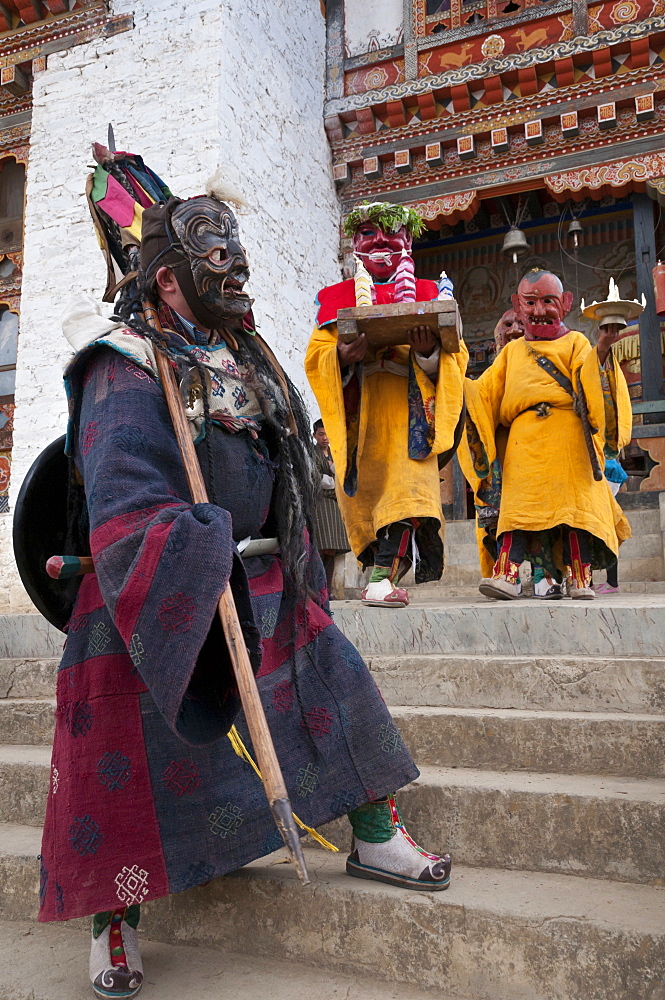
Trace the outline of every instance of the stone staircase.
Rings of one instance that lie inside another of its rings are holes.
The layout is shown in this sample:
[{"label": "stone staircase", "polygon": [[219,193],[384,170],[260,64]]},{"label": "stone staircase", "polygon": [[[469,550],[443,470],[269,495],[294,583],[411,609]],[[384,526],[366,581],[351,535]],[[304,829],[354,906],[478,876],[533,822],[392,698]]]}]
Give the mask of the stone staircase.
[{"label": "stone staircase", "polygon": [[[660,507],[626,512],[633,534],[621,547],[619,561],[619,581],[623,593],[665,593],[665,493]],[[409,589],[412,598],[424,601],[435,601],[457,596],[476,597],[480,574],[474,520],[446,522],[445,532],[446,569],[440,582],[415,586],[412,573],[407,574],[403,582]],[[355,558],[349,553],[346,558],[345,571],[346,597],[359,598],[362,587],[366,585],[367,574],[359,573]],[[596,583],[605,580],[605,572],[593,574]],[[529,579],[529,567],[524,566],[525,580]]]},{"label": "stone staircase", "polygon": [[[587,603],[522,601],[503,604],[463,598],[399,610],[364,609],[354,602],[338,602],[334,619],[363,653],[421,770],[421,777],[400,795],[410,831],[429,849],[453,853],[453,882],[448,892],[419,894],[345,876],[343,856],[308,847],[312,886],[303,890],[281,852],[206,886],[146,905],[142,922],[148,980],[143,995],[159,1000],[219,997],[229,989],[240,998],[308,999],[497,1000],[662,1000],[665,996],[665,837],[665,596],[620,595]],[[0,941],[15,942],[11,963],[0,961],[0,1000],[78,1000],[87,997],[84,921],[65,927],[31,925],[36,909],[40,830],[47,785],[55,668],[62,637],[35,615],[0,619]],[[344,819],[323,831],[345,851],[350,834]],[[195,970],[177,990],[174,981],[189,964]],[[52,960],[71,955],[69,971]],[[23,959],[22,939],[32,946]]]}]

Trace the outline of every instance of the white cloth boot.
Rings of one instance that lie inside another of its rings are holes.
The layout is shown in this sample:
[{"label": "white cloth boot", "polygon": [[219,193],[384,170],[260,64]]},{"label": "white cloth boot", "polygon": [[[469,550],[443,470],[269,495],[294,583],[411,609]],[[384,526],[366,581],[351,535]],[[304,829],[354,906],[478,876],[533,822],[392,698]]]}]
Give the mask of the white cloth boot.
[{"label": "white cloth boot", "polygon": [[372,843],[362,840],[354,834],[352,852],[347,859],[346,866],[347,874],[357,877],[385,882],[404,888],[419,890],[444,890],[450,885],[451,858],[448,854],[440,856],[427,853],[410,837],[402,822],[394,799],[389,797],[387,803],[391,812],[394,835],[390,840],[380,843]]},{"label": "white cloth boot", "polygon": [[137,930],[133,928],[122,918],[124,910],[115,910],[110,923],[97,938],[92,937],[89,967],[89,974],[95,996],[107,1000],[132,998],[138,994],[143,984],[143,969],[139,947]]}]

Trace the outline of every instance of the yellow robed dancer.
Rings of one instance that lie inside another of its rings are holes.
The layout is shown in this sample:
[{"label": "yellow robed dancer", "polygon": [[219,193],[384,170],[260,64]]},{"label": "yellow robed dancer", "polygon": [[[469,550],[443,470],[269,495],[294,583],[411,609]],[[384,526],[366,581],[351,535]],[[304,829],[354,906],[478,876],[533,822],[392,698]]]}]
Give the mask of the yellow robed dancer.
[{"label": "yellow robed dancer", "polygon": [[[416,583],[439,579],[443,570],[442,512],[437,456],[452,452],[463,409],[463,379],[469,354],[463,344],[458,354],[443,353],[429,327],[415,327],[407,336],[408,344],[378,349],[370,348],[364,335],[349,345],[337,341],[337,310],[357,304],[353,279],[322,289],[318,296],[319,312],[304,366],[319,405],[338,474],[336,480],[337,497],[352,550],[364,567],[373,566],[372,577],[362,596],[365,603],[384,606],[403,606],[408,603],[407,591],[394,585],[414,562]],[[413,278],[396,273],[424,224],[415,211],[402,206],[379,203],[357,207],[345,221],[345,231],[354,238],[354,251],[374,280],[373,293],[376,303],[396,302],[403,287],[409,287],[412,298],[421,302],[438,297],[437,283]]]},{"label": "yellow robed dancer", "polygon": [[605,458],[615,457],[631,437],[632,413],[625,378],[612,355],[611,346],[618,336],[618,327],[601,328],[596,348],[579,332],[568,330],[563,321],[572,304],[572,294],[564,291],[557,276],[536,269],[524,276],[512,301],[524,324],[525,336],[509,342],[477,382],[466,380],[467,439],[460,449],[460,462],[477,498],[479,521],[486,534],[485,544],[495,560],[491,575],[481,581],[480,592],[493,598],[512,599],[519,595],[518,577],[520,565],[525,558],[547,570],[559,586],[566,572],[571,597],[593,600],[590,570],[614,564],[620,543],[630,536],[630,527],[602,474]]}]

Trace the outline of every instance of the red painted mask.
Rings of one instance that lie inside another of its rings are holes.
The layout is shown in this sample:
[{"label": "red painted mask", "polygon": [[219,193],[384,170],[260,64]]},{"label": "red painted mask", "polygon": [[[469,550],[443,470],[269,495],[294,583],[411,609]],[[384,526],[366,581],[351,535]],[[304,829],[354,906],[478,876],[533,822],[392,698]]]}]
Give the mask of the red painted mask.
[{"label": "red painted mask", "polygon": [[502,349],[509,341],[520,338],[524,336],[524,326],[522,321],[513,308],[505,311],[503,315],[496,325],[494,332],[495,340],[498,350]]},{"label": "red painted mask", "polygon": [[405,226],[395,233],[387,233],[371,222],[365,222],[360,225],[353,237],[354,251],[360,258],[371,276],[376,280],[382,282],[388,282],[394,274],[404,249],[410,252],[413,239],[408,235]]},{"label": "red painted mask", "polygon": [[572,307],[573,297],[572,292],[564,292],[560,281],[555,275],[548,272],[534,272],[524,277],[518,287],[517,294],[511,297],[514,308],[524,325],[525,340],[553,340],[565,335],[569,331],[562,321]]}]

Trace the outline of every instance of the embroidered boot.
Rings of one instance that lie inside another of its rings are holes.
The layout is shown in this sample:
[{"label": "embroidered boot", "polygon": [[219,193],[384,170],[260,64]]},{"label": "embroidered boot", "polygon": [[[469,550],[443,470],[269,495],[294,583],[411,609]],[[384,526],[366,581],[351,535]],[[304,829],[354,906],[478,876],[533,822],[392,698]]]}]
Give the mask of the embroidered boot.
[{"label": "embroidered boot", "polygon": [[574,599],[591,600],[595,599],[595,592],[590,585],[590,578],[588,585],[580,584],[572,575],[569,579],[569,596]]},{"label": "embroidered boot", "polygon": [[409,602],[408,592],[404,589],[395,587],[388,577],[378,582],[370,582],[366,588],[362,591],[361,596],[362,603],[367,606],[390,607],[406,607]]},{"label": "embroidered boot", "polygon": [[521,588],[520,584],[509,579],[504,576],[497,576],[499,577],[483,578],[479,586],[479,590],[483,595],[494,599],[503,600],[512,600],[521,597]]},{"label": "embroidered boot", "polygon": [[595,592],[591,586],[592,578],[591,567],[589,563],[581,563],[573,560],[573,565],[566,568],[568,583],[569,596],[574,599],[591,600],[595,599]]},{"label": "embroidered boot", "polygon": [[132,998],[138,994],[143,984],[143,970],[138,941],[137,928],[140,916],[140,907],[136,905],[128,908],[121,908],[96,914],[93,919],[89,972],[94,994],[100,998]]},{"label": "embroidered boot", "polygon": [[361,593],[361,601],[366,606],[389,607],[406,607],[409,602],[408,592],[403,588],[396,587],[396,583],[410,562],[415,566],[418,559],[418,552],[415,540],[415,532],[419,524],[418,519],[405,519],[388,525],[377,533],[378,547],[375,557],[377,561],[373,567],[368,585]]},{"label": "embroidered boot", "polygon": [[394,797],[361,806],[348,814],[354,831],[352,852],[346,860],[346,873],[355,877],[381,881],[404,888],[419,890],[442,890],[448,888],[450,882],[451,860],[449,855],[439,856],[428,853],[418,846],[405,830]]},{"label": "embroidered boot", "polygon": [[501,600],[513,600],[521,596],[521,584],[519,578],[520,563],[511,559],[511,551],[513,547],[513,532],[505,532],[501,537],[501,545],[497,559],[493,569],[492,577],[482,579],[479,585],[480,592],[485,596]]},{"label": "embroidered boot", "polygon": [[[589,557],[588,552],[588,547],[585,543],[585,533],[570,530],[568,535],[569,565],[566,565],[566,571],[569,587],[569,596],[574,599],[591,600],[595,599],[595,593],[592,587],[592,575],[590,562],[586,561]],[[564,559],[567,554],[564,550]]]}]

